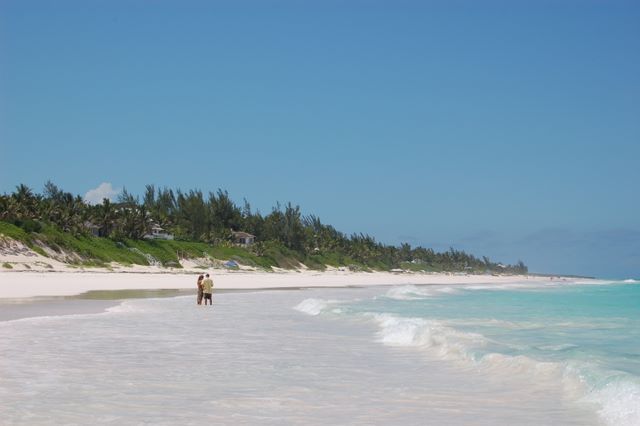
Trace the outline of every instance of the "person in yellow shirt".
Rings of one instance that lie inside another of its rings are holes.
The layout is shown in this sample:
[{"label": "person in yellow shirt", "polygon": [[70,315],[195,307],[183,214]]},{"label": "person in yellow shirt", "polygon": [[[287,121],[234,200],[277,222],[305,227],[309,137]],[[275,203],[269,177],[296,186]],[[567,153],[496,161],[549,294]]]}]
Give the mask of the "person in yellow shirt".
[{"label": "person in yellow shirt", "polygon": [[208,272],[205,279],[202,282],[204,297],[204,304],[207,305],[207,301],[209,301],[209,305],[212,305],[212,294],[213,282],[209,276]]}]

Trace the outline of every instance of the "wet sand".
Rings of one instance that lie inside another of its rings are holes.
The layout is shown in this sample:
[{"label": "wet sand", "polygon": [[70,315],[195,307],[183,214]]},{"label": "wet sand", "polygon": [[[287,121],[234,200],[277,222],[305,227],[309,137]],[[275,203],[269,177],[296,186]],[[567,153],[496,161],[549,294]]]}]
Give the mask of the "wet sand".
[{"label": "wet sand", "polygon": [[7,321],[19,319],[37,317],[100,313],[126,299],[145,298],[172,297],[194,294],[195,301],[195,292],[191,290],[111,290],[101,291],[92,291],[75,296],[45,297],[37,297],[13,299],[0,299],[0,321]]}]

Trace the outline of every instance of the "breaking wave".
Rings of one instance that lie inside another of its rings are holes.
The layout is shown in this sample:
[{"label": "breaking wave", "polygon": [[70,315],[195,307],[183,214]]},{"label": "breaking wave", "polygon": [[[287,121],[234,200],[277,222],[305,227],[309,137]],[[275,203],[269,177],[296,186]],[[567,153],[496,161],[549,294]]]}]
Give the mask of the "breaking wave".
[{"label": "breaking wave", "polygon": [[402,286],[394,287],[387,291],[384,297],[397,300],[414,300],[427,298],[445,294],[450,294],[458,292],[455,288],[444,286],[437,286],[433,285],[427,286],[405,285],[407,286]]},{"label": "breaking wave", "polygon": [[[562,361],[543,361],[524,355],[512,355],[491,351],[496,342],[481,334],[457,330],[446,322],[422,318],[405,318],[386,313],[370,313],[366,314],[378,324],[377,340],[384,345],[400,347],[412,347],[425,350],[429,354],[445,360],[463,364],[485,374],[496,377],[520,377],[551,382],[559,382],[568,394],[574,399],[599,405],[598,413],[608,426],[640,426],[640,378],[628,374],[600,369],[597,364],[581,363],[568,360]],[[563,352],[578,348],[573,344],[538,346],[536,349],[554,352]]]},{"label": "breaking wave", "polygon": [[314,316],[318,315],[328,308],[332,303],[336,303],[336,301],[323,300],[323,299],[310,298],[304,300],[294,307],[295,310]]}]

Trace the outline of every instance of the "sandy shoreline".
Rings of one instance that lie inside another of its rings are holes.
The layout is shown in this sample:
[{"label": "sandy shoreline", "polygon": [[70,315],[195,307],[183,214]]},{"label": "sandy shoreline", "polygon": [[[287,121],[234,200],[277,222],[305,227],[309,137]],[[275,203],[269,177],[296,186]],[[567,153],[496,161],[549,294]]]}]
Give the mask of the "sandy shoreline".
[{"label": "sandy shoreline", "polygon": [[93,300],[65,297],[51,297],[49,298],[33,298],[17,300],[9,299],[0,299],[0,322],[27,318],[56,316],[100,313],[113,306],[117,305],[121,301],[113,300]]},{"label": "sandy shoreline", "polygon": [[[159,297],[195,293],[197,276],[205,271],[199,270],[170,270],[158,268],[139,268],[119,272],[105,270],[73,271],[56,269],[45,271],[0,271],[0,321],[40,316],[98,313],[124,299],[142,297]],[[214,291],[254,291],[280,289],[323,288],[341,288],[370,286],[423,285],[506,284],[520,282],[550,282],[549,278],[528,276],[504,276],[377,272],[367,273],[333,269],[323,272],[304,270],[268,272],[243,270],[237,271],[210,269],[215,284]],[[567,279],[557,278],[558,282]]]},{"label": "sandy shoreline", "polygon": [[[373,272],[373,273],[337,271],[320,272],[314,271],[279,272],[255,272],[210,270],[217,290],[245,289],[267,289],[390,285],[469,284],[504,284],[527,281],[534,282],[551,282],[548,277],[513,276],[463,275]],[[92,272],[0,272],[0,299],[15,299],[42,296],[70,296],[97,290],[139,290],[172,289],[194,289],[198,273],[203,272],[172,273]],[[558,282],[567,279],[557,278]]]}]

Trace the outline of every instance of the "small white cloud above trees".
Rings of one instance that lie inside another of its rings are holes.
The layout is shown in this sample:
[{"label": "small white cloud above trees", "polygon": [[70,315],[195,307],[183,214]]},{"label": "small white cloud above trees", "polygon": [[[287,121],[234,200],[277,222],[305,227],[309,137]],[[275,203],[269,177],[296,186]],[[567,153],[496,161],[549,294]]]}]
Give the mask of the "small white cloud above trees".
[{"label": "small white cloud above trees", "polygon": [[104,198],[112,200],[120,191],[113,188],[111,183],[107,182],[102,182],[97,188],[89,190],[84,196],[84,200],[88,203],[93,205],[102,203]]}]

